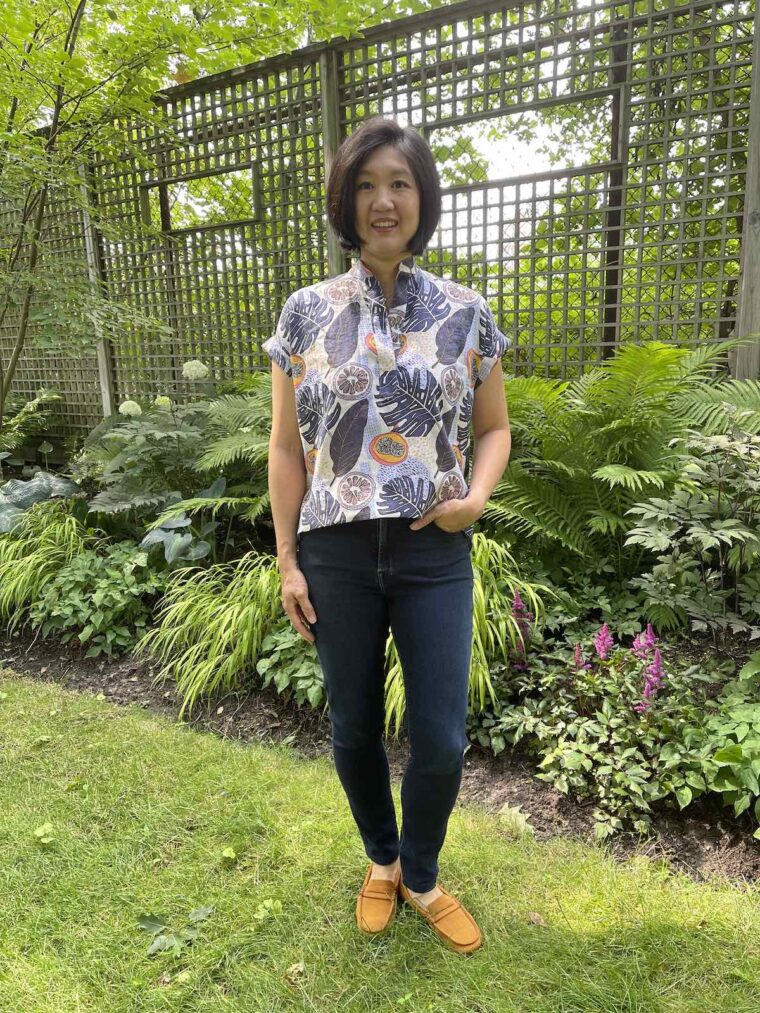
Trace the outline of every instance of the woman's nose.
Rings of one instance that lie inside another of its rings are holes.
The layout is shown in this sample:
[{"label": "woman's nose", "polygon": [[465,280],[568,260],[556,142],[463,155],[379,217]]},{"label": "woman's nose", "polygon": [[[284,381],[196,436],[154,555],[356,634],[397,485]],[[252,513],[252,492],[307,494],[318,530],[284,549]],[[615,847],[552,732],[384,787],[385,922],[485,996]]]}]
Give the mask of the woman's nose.
[{"label": "woman's nose", "polygon": [[386,209],[389,207],[393,207],[393,201],[390,194],[377,193],[372,205],[376,208]]}]

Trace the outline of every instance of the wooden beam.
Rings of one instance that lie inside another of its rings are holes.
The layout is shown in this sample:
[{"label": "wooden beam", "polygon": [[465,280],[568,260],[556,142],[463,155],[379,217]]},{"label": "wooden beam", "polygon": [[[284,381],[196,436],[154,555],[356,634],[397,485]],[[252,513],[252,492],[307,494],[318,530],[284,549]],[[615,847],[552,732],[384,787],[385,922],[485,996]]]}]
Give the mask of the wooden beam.
[{"label": "wooden beam", "polygon": [[736,337],[754,337],[753,341],[738,347],[736,356],[735,375],[736,379],[755,379],[760,377],[760,6],[755,16],[749,126],[748,151],[740,273],[741,277],[735,333]]},{"label": "wooden beam", "polygon": [[[341,142],[337,52],[328,48],[320,53],[320,84],[321,114],[323,134],[324,178],[326,186],[335,155]],[[329,276],[333,277],[346,271],[345,256],[337,236],[328,221],[327,228],[327,256]]]}]

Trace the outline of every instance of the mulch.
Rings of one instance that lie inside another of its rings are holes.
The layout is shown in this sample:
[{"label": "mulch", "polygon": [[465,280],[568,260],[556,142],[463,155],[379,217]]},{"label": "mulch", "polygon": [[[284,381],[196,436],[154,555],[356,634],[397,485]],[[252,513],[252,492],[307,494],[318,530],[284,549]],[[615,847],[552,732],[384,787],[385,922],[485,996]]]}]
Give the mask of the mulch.
[{"label": "mulch", "polygon": [[[720,876],[733,881],[754,881],[760,878],[760,843],[753,838],[750,819],[737,818],[713,796],[695,802],[684,812],[664,806],[654,815],[652,836],[644,840],[629,834],[618,835],[608,844],[613,855],[621,860],[637,854],[664,861],[698,879]],[[158,669],[147,661],[130,658],[85,658],[80,648],[22,633],[13,638],[0,635],[0,663],[21,675],[84,693],[101,694],[117,705],[134,705],[178,719],[180,703],[172,684],[157,682]],[[559,835],[590,840],[593,833],[592,807],[564,796],[535,777],[535,762],[521,750],[508,750],[497,756],[474,744],[467,752],[458,804],[474,806],[496,815],[505,806],[520,807],[540,841]],[[248,688],[221,694],[197,707],[185,723],[197,730],[240,741],[287,742],[303,757],[329,756],[331,751],[329,717],[308,707],[297,708],[272,688],[253,684]],[[387,746],[392,776],[400,778],[408,757],[406,742],[389,739]]]}]

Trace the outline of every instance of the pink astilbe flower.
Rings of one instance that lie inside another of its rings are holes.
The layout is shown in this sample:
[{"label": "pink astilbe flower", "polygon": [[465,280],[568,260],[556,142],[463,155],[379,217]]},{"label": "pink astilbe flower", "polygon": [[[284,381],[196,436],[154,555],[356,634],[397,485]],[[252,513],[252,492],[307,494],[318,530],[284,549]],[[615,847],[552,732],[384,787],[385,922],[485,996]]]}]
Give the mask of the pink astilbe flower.
[{"label": "pink astilbe flower", "polygon": [[645,668],[645,681],[642,696],[642,700],[634,706],[634,710],[639,713],[643,713],[649,709],[654,698],[664,682],[665,674],[663,667],[660,649],[657,646],[654,650],[654,656],[652,662]]},{"label": "pink astilbe flower", "polygon": [[515,649],[518,654],[524,653],[526,644],[529,638],[529,632],[530,624],[533,620],[534,616],[532,612],[528,610],[520,595],[519,591],[515,589],[512,605],[512,610],[517,626],[519,634],[519,642]]},{"label": "pink astilbe flower", "polygon": [[614,645],[614,640],[607,624],[608,623],[604,623],[594,638],[594,643],[596,651],[600,659],[606,660],[609,652]]},{"label": "pink astilbe flower", "polygon": [[656,647],[658,640],[651,623],[648,623],[645,631],[637,635],[634,639],[632,645],[632,651],[637,658],[642,661],[648,660],[651,650]]},{"label": "pink astilbe flower", "polygon": [[576,644],[574,650],[574,656],[575,666],[577,670],[589,669],[592,667],[590,663],[584,661],[581,646],[580,644]]}]

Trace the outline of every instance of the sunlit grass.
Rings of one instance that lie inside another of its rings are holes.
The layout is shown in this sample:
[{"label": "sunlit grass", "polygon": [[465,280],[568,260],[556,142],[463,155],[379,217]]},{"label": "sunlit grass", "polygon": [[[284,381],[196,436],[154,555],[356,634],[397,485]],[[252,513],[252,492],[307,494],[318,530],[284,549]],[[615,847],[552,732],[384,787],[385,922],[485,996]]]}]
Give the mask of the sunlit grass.
[{"label": "sunlit grass", "polygon": [[[371,939],[357,932],[352,908],[367,863],[330,760],[301,760],[285,746],[242,745],[190,730],[135,707],[124,708],[2,673],[0,707],[0,1009],[5,1013],[112,1011],[429,1011],[468,1013],[475,1011],[675,1011],[751,1013],[760,993],[760,916],[755,888],[698,884],[647,858],[617,865],[599,849],[563,838],[540,844],[530,838],[508,839],[495,818],[466,807],[455,810],[441,861],[441,882],[466,902],[484,929],[484,949],[466,959],[444,949],[418,915],[403,907],[388,935]],[[179,931],[191,911],[213,906],[194,943],[178,954],[146,955],[151,936],[137,927],[139,916],[155,912]],[[34,833],[50,823],[47,846]],[[279,915],[264,902],[280,901]]]}]

